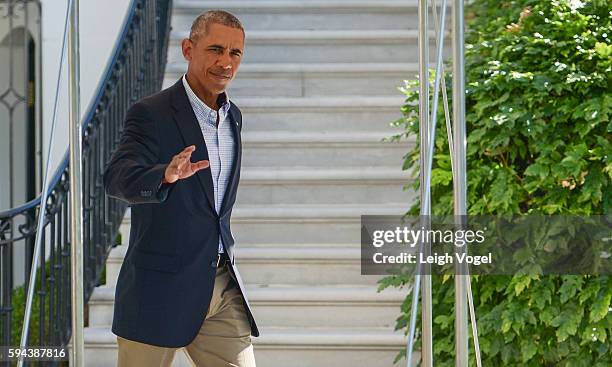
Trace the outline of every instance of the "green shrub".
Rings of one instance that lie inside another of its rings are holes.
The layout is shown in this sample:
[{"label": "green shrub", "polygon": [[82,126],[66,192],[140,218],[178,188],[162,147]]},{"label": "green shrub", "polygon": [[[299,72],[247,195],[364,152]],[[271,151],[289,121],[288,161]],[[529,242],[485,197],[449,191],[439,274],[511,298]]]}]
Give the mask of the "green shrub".
[{"label": "green shrub", "polygon": [[[529,213],[589,215],[612,214],[612,4],[608,1],[508,1],[476,0],[467,8],[466,59],[466,104],[468,184],[468,214]],[[602,276],[473,276],[472,280],[483,364],[489,366],[612,366],[612,280]],[[434,330],[434,358],[436,366],[454,366],[454,285],[452,279],[433,276]],[[443,111],[440,107],[432,179],[432,208],[434,214],[452,214],[452,180]],[[393,139],[401,139],[418,133],[418,80],[410,80],[402,90],[407,98],[402,110],[404,117],[393,123],[406,131]],[[393,275],[382,279],[380,288],[405,286],[413,281],[409,275]],[[418,145],[405,156],[404,169],[418,169]],[[396,328],[407,328],[411,294],[404,303]],[[418,201],[408,212],[419,214]],[[451,90],[450,75],[447,75],[447,90]],[[470,360],[475,363],[471,347]],[[412,187],[418,189],[418,179]]]},{"label": "green shrub", "polygon": [[[11,334],[11,346],[18,346],[20,342],[25,311],[27,293],[24,285],[16,287],[12,290],[12,297]],[[37,271],[36,281],[36,285],[29,328],[29,346],[40,346],[39,336],[40,318],[40,297],[38,293],[41,283],[40,274],[40,267]],[[106,284],[106,264],[100,270],[100,275],[96,283],[98,287]],[[49,280],[50,272],[50,261],[45,262],[46,286],[46,290],[49,291],[51,285]],[[50,300],[48,294],[45,300],[45,312],[46,322],[49,323],[49,304]],[[119,246],[122,242],[121,234],[119,232],[115,238],[114,245]],[[70,294],[71,290],[69,284],[64,284],[66,291]],[[70,268],[64,270],[70,272]],[[29,278],[29,273],[25,275]],[[54,312],[58,312],[57,307]],[[67,278],[70,279],[70,273]],[[69,314],[65,316],[70,318]],[[86,320],[86,325],[87,327],[87,317]]]},{"label": "green shrub", "polygon": [[[11,317],[11,346],[15,347],[20,345],[23,323],[25,312],[27,296],[27,291],[24,284],[12,290],[12,305],[13,311]],[[39,267],[36,277],[36,284],[32,306],[31,316],[29,325],[28,342],[29,346],[41,346],[39,335],[40,325],[40,296],[38,293],[41,283],[41,273]],[[50,262],[45,263],[45,271],[46,277],[45,282],[47,293],[51,285],[49,281],[50,269]],[[48,293],[44,303],[46,322],[49,323],[49,299]]]}]

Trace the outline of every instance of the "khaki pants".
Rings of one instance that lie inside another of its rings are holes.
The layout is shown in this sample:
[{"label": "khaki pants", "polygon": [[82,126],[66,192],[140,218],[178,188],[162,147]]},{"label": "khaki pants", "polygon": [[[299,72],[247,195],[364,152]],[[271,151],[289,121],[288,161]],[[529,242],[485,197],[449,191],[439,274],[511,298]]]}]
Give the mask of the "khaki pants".
[{"label": "khaki pants", "polygon": [[[243,303],[242,296],[236,283],[232,278],[228,267],[231,265],[225,265],[217,269],[212,299],[204,322],[195,339],[183,349],[189,359],[196,367],[256,367],[250,335],[251,330]],[[130,340],[117,336],[118,348],[118,367],[167,367],[171,366],[176,351],[183,348],[168,348],[155,346]]]}]

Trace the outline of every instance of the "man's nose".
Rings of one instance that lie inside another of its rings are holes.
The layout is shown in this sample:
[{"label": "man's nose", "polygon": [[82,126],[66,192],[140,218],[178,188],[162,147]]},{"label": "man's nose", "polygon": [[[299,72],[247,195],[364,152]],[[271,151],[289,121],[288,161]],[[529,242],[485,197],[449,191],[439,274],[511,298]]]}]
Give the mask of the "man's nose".
[{"label": "man's nose", "polygon": [[229,52],[223,52],[217,61],[218,65],[219,65],[224,68],[231,68],[232,62],[232,60]]}]

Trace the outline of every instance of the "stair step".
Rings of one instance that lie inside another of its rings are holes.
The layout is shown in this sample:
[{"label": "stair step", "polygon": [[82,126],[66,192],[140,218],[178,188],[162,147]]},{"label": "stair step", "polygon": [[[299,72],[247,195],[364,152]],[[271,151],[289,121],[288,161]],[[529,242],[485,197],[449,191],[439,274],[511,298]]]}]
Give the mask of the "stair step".
[{"label": "stair step", "polygon": [[89,323],[89,327],[110,327],[112,325],[115,293],[115,284],[110,285],[108,284],[104,286],[99,286],[95,288],[88,303],[88,309],[89,315],[88,319]]},{"label": "stair step", "polygon": [[270,183],[274,183],[279,181],[288,183],[310,181],[350,181],[355,180],[373,183],[387,180],[392,181],[405,182],[408,178],[408,172],[390,168],[369,167],[365,167],[361,169],[318,169],[304,168],[282,169],[248,168],[243,169],[241,175],[241,184]]},{"label": "stair step", "polygon": [[[375,131],[361,132],[345,131],[347,132],[313,131],[305,131],[298,134],[282,131],[265,132],[257,131],[252,132],[245,128],[245,132],[242,135],[242,139],[243,145],[268,144],[307,144],[311,145],[316,144],[322,145],[337,144],[371,144],[376,145],[384,143],[383,139],[388,138],[389,134],[385,132]],[[413,137],[410,141],[414,141]]]},{"label": "stair step", "polygon": [[[111,250],[107,259],[106,266],[106,282],[105,284],[107,287],[116,285],[120,270],[128,248],[128,242],[127,237],[123,244],[115,247]],[[94,293],[98,290],[96,289]]]},{"label": "stair step", "polygon": [[[405,298],[409,294],[409,290],[391,289],[378,293],[375,286],[343,285],[333,286],[307,286],[301,285],[247,286],[247,294],[257,320],[259,324],[271,327],[298,327],[306,325],[310,327],[330,327],[347,328],[353,326],[356,320],[360,320],[360,327],[393,327],[400,311],[400,307]],[[89,326],[95,327],[110,326],[112,322],[115,290],[115,286],[103,286],[95,289],[89,302]]]},{"label": "stair step", "polygon": [[361,275],[361,253],[360,248],[354,247],[339,248],[317,247],[293,247],[284,249],[274,248],[255,248],[244,247],[236,249],[236,261],[245,284],[271,285],[280,284],[303,285],[313,285],[360,284],[374,285],[382,277]]},{"label": "stair step", "polygon": [[[354,366],[385,367],[393,366],[393,361],[398,352],[405,348],[406,337],[399,332],[394,332],[388,328],[352,328],[348,329],[332,328],[262,328],[260,337],[252,338],[255,351],[255,358],[259,366],[270,367],[290,366],[295,367],[350,367]],[[116,336],[107,327],[89,327],[84,329],[84,334],[87,365],[94,367],[115,365],[117,358]],[[175,356],[173,367],[181,367],[188,366],[182,358],[180,349]],[[418,353],[413,362],[418,360]]]},{"label": "stair step", "polygon": [[[238,205],[233,211],[232,218],[232,229],[237,246],[293,246],[301,244],[311,244],[321,247],[332,243],[329,247],[338,246],[353,246],[360,243],[360,215],[403,215],[410,208],[408,203],[381,205],[364,204],[356,205],[352,204],[332,205],[286,205],[264,206],[255,205],[243,206]],[[129,228],[132,213],[128,210],[121,225],[125,228]],[[124,237],[123,244],[127,243],[128,237]]]},{"label": "stair step", "polygon": [[[118,350],[117,347],[117,336],[113,334],[109,327],[86,327],[84,330],[85,354],[85,365],[88,367],[108,367],[117,365]],[[181,347],[176,353],[171,367],[193,367]],[[72,344],[69,342],[68,350],[72,350]]]},{"label": "stair step", "polygon": [[348,367],[354,366],[383,367],[393,366],[394,357],[405,347],[405,337],[399,333],[394,333],[387,329],[377,329],[373,328],[340,330],[341,329],[317,329],[313,328],[293,329],[274,328],[262,331],[262,336],[253,340],[255,348],[257,363],[263,366],[278,366],[307,367],[321,366]]},{"label": "stair step", "polygon": [[[247,38],[242,62],[247,63],[275,62],[280,63],[339,63],[355,62],[359,63],[372,62],[403,62],[414,63],[418,62],[418,52],[413,52],[417,46],[418,30],[397,30],[315,30],[247,31]],[[168,63],[180,62],[184,60],[180,45],[181,40],[189,36],[187,31],[171,32],[171,39],[168,50]],[[430,40],[430,47],[435,50],[435,41],[431,31]],[[435,52],[430,52],[430,61],[435,60]],[[448,56],[450,49],[447,45],[444,55]]]},{"label": "stair step", "polygon": [[355,143],[351,144],[339,143],[322,144],[313,142],[313,144],[301,143],[290,144],[282,143],[267,143],[243,144],[243,152],[242,165],[243,169],[263,169],[268,166],[284,170],[294,168],[308,168],[314,171],[336,169],[366,169],[376,167],[387,169],[394,167],[400,168],[403,162],[403,157],[410,149],[410,145],[404,142],[400,143],[394,142]]},{"label": "stair step", "polygon": [[345,96],[323,97],[298,98],[292,97],[265,98],[253,97],[244,97],[236,98],[237,103],[240,108],[250,109],[256,111],[263,109],[268,110],[276,109],[283,110],[307,112],[306,109],[311,108],[320,109],[329,113],[341,108],[355,108],[357,105],[360,108],[380,108],[391,107],[396,108],[401,107],[404,100],[402,95],[396,96]]},{"label": "stair step", "polygon": [[401,117],[402,98],[399,94],[395,97],[370,97],[354,96],[332,97],[292,98],[241,98],[232,99],[242,111],[243,117],[243,132],[274,133],[283,133],[288,132],[298,135],[315,132],[324,133],[346,134],[350,131],[362,133],[382,133],[392,135],[398,132],[398,128],[391,128],[390,123]]},{"label": "stair step", "polygon": [[[359,40],[378,41],[383,40],[390,41],[394,38],[407,39],[416,39],[418,35],[417,29],[401,30],[397,29],[383,30],[379,29],[371,30],[365,30],[361,29],[353,30],[302,30],[256,30],[252,31],[247,34],[247,39],[251,44],[264,43],[271,41],[294,41],[306,44],[313,43],[320,41],[333,41],[354,43],[359,43]],[[179,41],[188,37],[189,31],[176,31],[171,34],[171,42]],[[430,31],[430,36],[434,36],[434,31]]]},{"label": "stair step", "polygon": [[301,169],[271,170],[263,168],[245,168],[242,173],[237,202],[241,205],[292,204],[345,204],[363,203],[374,204],[406,202],[410,202],[414,196],[413,190],[404,191],[403,186],[410,183],[407,173],[397,169],[376,168],[372,167],[359,169]]},{"label": "stair step", "polygon": [[[236,261],[245,284],[252,285],[256,284],[261,285],[285,284],[304,285],[361,284],[376,284],[380,276],[361,276],[360,248],[355,246],[347,247],[303,247],[293,246],[285,249],[277,248],[236,248]],[[111,251],[107,264],[107,285],[115,285],[119,274],[127,246],[119,246]],[[333,268],[333,272],[328,271]]]},{"label": "stair step", "polygon": [[375,2],[362,0],[320,1],[315,0],[305,1],[284,0],[248,1],[189,1],[181,0],[174,3],[173,24],[173,29],[189,29],[195,15],[205,10],[218,8],[228,11],[237,16],[247,31],[254,30],[335,29],[383,29],[417,27],[417,1],[379,0]]},{"label": "stair step", "polygon": [[271,247],[277,244],[325,244],[332,243],[352,245],[360,243],[360,216],[369,214],[374,215],[403,215],[407,210],[410,204],[369,205],[365,204],[359,205],[282,205],[265,207],[265,206],[239,206],[234,209],[232,217],[232,230],[238,246],[249,246],[255,244],[266,244]]},{"label": "stair step", "polygon": [[263,206],[241,206],[233,210],[233,219],[239,223],[244,223],[257,222],[262,223],[279,220],[284,220],[302,222],[325,222],[329,220],[342,220],[351,222],[355,220],[359,220],[361,215],[401,215],[405,209],[404,205],[365,205],[282,205],[265,207]]},{"label": "stair step", "polygon": [[403,156],[414,146],[414,141],[405,141],[397,142],[383,141],[383,137],[390,137],[392,133],[386,134],[359,133],[331,134],[327,132],[317,133],[252,133],[245,132],[243,143],[243,167],[263,167],[286,168],[296,167],[329,168],[339,169],[344,168],[383,167],[400,169],[403,162]]},{"label": "stair step", "polygon": [[[418,73],[418,63],[386,62],[371,63],[373,62],[360,63],[354,62],[342,63],[272,63],[260,62],[262,63],[242,63],[237,74],[244,78],[255,77],[267,77],[282,76],[287,77],[324,76],[328,78],[340,74],[340,75],[351,76],[357,75],[361,77],[368,73],[373,77],[392,74],[403,75],[408,72]],[[167,75],[177,79],[187,71],[187,62],[183,60],[178,62],[168,63],[167,68]],[[436,65],[431,63],[430,68]],[[239,79],[238,76],[234,82]],[[292,97],[287,95],[280,95],[285,96]]]},{"label": "stair step", "polygon": [[284,327],[328,327],[347,328],[355,325],[355,320],[360,320],[360,327],[387,327],[392,328],[395,324],[395,320],[399,315],[401,305],[409,291],[395,289],[376,293],[376,287],[369,286],[340,285],[338,286],[312,287],[294,286],[274,286],[248,289],[249,300],[254,308],[255,317],[261,325]]},{"label": "stair step", "polygon": [[[233,98],[237,96],[270,97],[305,97],[351,95],[399,95],[398,87],[403,86],[403,80],[410,78],[418,74],[418,63],[354,63],[303,64],[273,63],[250,64],[246,63],[241,65],[236,77],[231,83],[227,93]],[[164,86],[169,86],[176,82],[186,71],[187,64],[183,62],[179,62],[168,65]]]}]

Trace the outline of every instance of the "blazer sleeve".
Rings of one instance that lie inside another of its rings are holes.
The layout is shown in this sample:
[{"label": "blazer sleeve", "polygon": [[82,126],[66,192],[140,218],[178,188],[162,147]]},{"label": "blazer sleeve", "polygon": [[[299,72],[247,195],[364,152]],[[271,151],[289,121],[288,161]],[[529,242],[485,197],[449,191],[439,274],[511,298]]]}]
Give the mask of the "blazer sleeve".
[{"label": "blazer sleeve", "polygon": [[155,203],[164,202],[174,184],[161,184],[164,173],[168,163],[159,163],[159,135],[155,122],[151,117],[147,107],[142,103],[136,103],[127,111],[124,127],[118,148],[113,154],[105,170],[103,177],[105,189],[107,195],[123,200],[131,204]]}]

